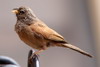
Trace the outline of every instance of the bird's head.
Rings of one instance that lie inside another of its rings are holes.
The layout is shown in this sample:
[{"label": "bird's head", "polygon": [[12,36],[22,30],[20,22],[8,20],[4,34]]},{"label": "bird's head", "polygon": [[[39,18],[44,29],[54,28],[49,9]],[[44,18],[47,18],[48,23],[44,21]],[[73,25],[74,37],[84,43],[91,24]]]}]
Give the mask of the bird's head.
[{"label": "bird's head", "polygon": [[31,20],[35,20],[37,18],[33,12],[29,7],[22,6],[18,8],[15,8],[11,11],[16,14],[18,20],[25,20],[26,21]]}]

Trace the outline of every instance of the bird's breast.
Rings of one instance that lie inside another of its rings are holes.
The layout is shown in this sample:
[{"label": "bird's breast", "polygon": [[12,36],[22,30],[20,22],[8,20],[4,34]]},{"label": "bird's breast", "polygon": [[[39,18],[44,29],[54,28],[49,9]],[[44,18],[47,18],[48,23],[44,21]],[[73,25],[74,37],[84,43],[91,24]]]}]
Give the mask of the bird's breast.
[{"label": "bird's breast", "polygon": [[37,49],[41,49],[42,46],[44,46],[46,41],[38,34],[37,35],[35,31],[31,31],[31,28],[30,30],[28,26],[24,26],[16,25],[15,28],[15,30],[19,36],[22,41],[33,48]]}]

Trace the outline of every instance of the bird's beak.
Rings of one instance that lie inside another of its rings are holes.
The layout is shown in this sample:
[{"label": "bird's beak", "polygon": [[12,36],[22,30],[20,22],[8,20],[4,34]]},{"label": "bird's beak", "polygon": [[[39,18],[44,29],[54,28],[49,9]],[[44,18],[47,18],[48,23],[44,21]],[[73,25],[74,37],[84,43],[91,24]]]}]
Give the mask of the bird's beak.
[{"label": "bird's beak", "polygon": [[18,14],[19,13],[18,8],[16,8],[12,10],[13,13]]}]

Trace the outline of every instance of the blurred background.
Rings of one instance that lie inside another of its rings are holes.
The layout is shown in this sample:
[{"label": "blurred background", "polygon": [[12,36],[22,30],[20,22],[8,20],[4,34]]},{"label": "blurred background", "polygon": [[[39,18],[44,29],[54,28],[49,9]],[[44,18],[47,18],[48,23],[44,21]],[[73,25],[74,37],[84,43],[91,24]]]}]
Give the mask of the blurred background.
[{"label": "blurred background", "polygon": [[70,43],[79,47],[94,56],[93,58],[85,57],[87,56],[81,55],[81,54],[69,49],[57,47],[50,48],[47,50],[41,53],[39,58],[40,60],[40,66],[43,67],[100,67],[100,28],[100,0],[0,0],[0,55],[11,57],[17,61],[21,66],[22,67],[27,67],[27,59],[29,50],[32,49],[32,48],[23,43],[19,38],[14,30],[14,26],[16,22],[16,18],[14,14],[11,12],[13,8],[15,8],[21,6],[29,6],[39,18],[45,22],[48,26],[52,28],[65,37],[66,40]]}]

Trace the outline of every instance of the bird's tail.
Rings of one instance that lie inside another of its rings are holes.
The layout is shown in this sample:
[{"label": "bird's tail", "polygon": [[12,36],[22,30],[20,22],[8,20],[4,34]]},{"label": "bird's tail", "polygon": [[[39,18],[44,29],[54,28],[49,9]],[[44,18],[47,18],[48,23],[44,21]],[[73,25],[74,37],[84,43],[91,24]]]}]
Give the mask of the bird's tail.
[{"label": "bird's tail", "polygon": [[77,47],[73,45],[69,44],[63,44],[60,46],[64,47],[69,48],[78,52],[82,54],[92,58],[92,56],[88,53]]}]

